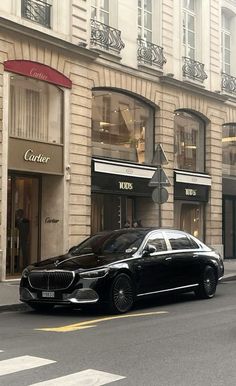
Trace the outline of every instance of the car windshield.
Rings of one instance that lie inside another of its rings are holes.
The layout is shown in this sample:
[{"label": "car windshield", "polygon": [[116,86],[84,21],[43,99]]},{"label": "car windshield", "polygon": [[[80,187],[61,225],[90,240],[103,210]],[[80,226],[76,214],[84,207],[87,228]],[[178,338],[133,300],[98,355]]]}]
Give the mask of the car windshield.
[{"label": "car windshield", "polygon": [[131,231],[123,230],[115,232],[109,232],[95,235],[91,237],[75,247],[71,248],[70,253],[74,255],[79,255],[89,253],[101,254],[120,253],[129,253],[134,252],[138,249],[142,242],[146,234],[145,230],[129,230]]}]

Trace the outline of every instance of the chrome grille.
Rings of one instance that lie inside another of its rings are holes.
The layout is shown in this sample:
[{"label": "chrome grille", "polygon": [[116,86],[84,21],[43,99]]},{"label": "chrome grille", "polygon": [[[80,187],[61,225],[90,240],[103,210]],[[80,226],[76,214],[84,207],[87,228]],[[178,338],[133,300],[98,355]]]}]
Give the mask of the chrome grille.
[{"label": "chrome grille", "polygon": [[68,288],[72,283],[74,279],[74,272],[69,271],[57,270],[51,270],[49,271],[46,270],[42,271],[33,271],[29,273],[28,279],[30,284],[34,289],[41,290],[63,290]]}]

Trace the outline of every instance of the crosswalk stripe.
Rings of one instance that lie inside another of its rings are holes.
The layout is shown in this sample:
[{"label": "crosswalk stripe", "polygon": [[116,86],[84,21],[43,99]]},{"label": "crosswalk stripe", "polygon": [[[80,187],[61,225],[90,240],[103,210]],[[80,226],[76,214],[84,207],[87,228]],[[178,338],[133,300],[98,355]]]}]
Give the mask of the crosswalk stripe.
[{"label": "crosswalk stripe", "polygon": [[49,380],[29,385],[32,386],[55,386],[55,385],[59,386],[63,385],[64,386],[101,386],[113,382],[120,380],[125,378],[125,377],[101,371],[90,369],[85,370],[65,376],[56,378]]},{"label": "crosswalk stripe", "polygon": [[53,363],[55,363],[55,361],[41,358],[40,357],[36,357],[25,355],[26,356],[22,356],[5,360],[0,361],[0,376],[1,376],[13,373],[38,367],[46,365]]}]

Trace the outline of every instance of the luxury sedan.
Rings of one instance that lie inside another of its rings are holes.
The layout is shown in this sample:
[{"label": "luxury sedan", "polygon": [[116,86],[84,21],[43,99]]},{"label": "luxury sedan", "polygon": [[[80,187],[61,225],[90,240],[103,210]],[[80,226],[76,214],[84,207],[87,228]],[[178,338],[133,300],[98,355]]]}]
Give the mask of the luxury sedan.
[{"label": "luxury sedan", "polygon": [[20,286],[20,300],[35,309],[44,311],[49,310],[56,305],[82,306],[95,303],[104,304],[109,312],[116,313],[124,313],[130,310],[137,299],[164,293],[177,291],[188,292],[194,291],[198,298],[212,298],[215,294],[218,281],[223,277],[224,271],[223,260],[219,254],[191,235],[182,231],[170,229],[136,228],[130,228],[99,233],[87,239],[78,245],[71,248],[67,254],[47,259],[29,266],[23,271]]}]

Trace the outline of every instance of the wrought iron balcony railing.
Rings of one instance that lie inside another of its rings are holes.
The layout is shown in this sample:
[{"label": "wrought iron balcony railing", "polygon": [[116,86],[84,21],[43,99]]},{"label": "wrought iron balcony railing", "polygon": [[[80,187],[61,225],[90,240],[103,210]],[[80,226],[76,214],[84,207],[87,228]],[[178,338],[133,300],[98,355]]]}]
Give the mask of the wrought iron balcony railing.
[{"label": "wrought iron balcony railing", "polygon": [[121,50],[125,47],[125,45],[121,39],[121,31],[118,30],[100,22],[94,19],[91,19],[91,41],[90,39],[91,46],[95,47],[99,47],[108,51],[114,52],[119,54]]},{"label": "wrought iron balcony railing", "polygon": [[205,71],[204,70],[204,64],[201,63],[197,61],[187,57],[183,57],[183,59],[184,63],[182,68],[183,74],[184,77],[203,82],[208,77]]},{"label": "wrought iron balcony railing", "polygon": [[42,0],[21,0],[21,16],[25,18],[35,22],[48,28],[51,28],[51,22],[50,24],[51,16],[51,5]]},{"label": "wrought iron balcony railing", "polygon": [[222,73],[221,86],[222,90],[228,93],[235,94],[236,94],[236,78],[228,74],[224,73]]},{"label": "wrought iron balcony railing", "polygon": [[163,68],[163,64],[166,63],[166,60],[163,53],[163,48],[157,45],[143,39],[140,38],[137,40],[138,44],[138,48],[137,53],[138,63],[141,64],[147,64],[151,66],[156,66],[160,68]]}]

